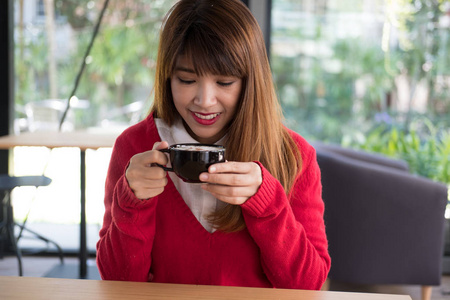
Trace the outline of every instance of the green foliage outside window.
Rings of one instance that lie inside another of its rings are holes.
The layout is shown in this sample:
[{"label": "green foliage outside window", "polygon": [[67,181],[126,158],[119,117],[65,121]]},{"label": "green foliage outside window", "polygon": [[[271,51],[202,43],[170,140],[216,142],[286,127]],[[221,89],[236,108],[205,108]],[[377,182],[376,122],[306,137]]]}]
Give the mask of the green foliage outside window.
[{"label": "green foliage outside window", "polygon": [[[160,25],[165,14],[176,0],[128,0],[126,1],[110,1],[89,57],[76,94],[79,99],[87,99],[90,103],[90,110],[78,112],[76,126],[83,127],[95,126],[106,110],[128,104],[135,101],[149,100],[152,89]],[[45,23],[46,16],[37,17],[27,23],[19,18],[15,21],[15,54],[16,94],[15,99],[16,107],[23,106],[27,103],[50,98],[51,83],[49,79],[49,61],[56,60],[57,98],[67,99],[73,89],[76,77],[104,1],[81,0],[77,1],[65,0],[54,0],[55,15],[54,22],[55,33],[52,37]],[[27,8],[26,2],[16,0],[14,4],[18,15]],[[57,55],[51,55],[49,48],[49,39],[54,39],[57,49]]]},{"label": "green foliage outside window", "polygon": [[450,2],[442,0],[427,1],[423,0],[359,1],[303,1],[273,0],[272,52],[271,61],[278,94],[286,116],[286,124],[308,138],[331,142],[382,153],[407,160],[413,172],[432,179],[449,183],[450,129]]}]

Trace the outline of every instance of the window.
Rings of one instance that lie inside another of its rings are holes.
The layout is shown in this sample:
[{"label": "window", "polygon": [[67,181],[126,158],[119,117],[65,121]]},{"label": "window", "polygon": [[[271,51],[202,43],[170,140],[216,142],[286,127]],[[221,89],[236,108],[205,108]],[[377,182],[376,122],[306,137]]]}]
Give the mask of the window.
[{"label": "window", "polygon": [[[150,104],[159,32],[162,18],[176,0],[128,0],[124,1],[110,1],[104,16],[97,36],[89,55],[75,95],[75,99],[63,126],[63,130],[120,130],[136,122],[145,115]],[[45,129],[58,130],[61,115],[53,115],[48,106],[45,112],[38,103],[51,103],[52,108],[64,106],[73,89],[82,61],[101,11],[105,2],[88,0],[49,0],[54,8],[54,17],[47,23],[48,13],[45,0],[14,1],[14,3],[15,17],[15,125],[15,133],[37,130],[45,125]],[[77,149],[63,148],[51,150],[41,148],[17,147],[14,151],[14,174],[19,175],[46,174],[54,180],[50,186],[38,191],[36,201],[30,215],[29,224],[40,231],[52,228],[50,224],[78,224],[80,216],[79,157]],[[87,168],[87,211],[88,231],[93,229],[93,234],[88,234],[88,245],[90,250],[94,249],[103,214],[104,181],[111,151],[107,149],[86,152]],[[16,203],[15,208],[15,218],[23,219],[31,203]],[[78,239],[61,239],[56,241],[66,248],[77,248]],[[33,193],[34,191],[19,188],[15,193]],[[38,124],[36,120],[40,114],[47,120]],[[127,113],[116,113],[121,108],[129,109]],[[78,230],[76,225],[72,233],[77,234]],[[41,111],[32,110],[39,106]]]},{"label": "window", "polygon": [[424,1],[390,2],[375,0],[349,0],[345,1],[329,0],[303,0],[299,1],[285,0],[273,0],[271,60],[275,80],[289,126],[308,137],[340,143],[359,139],[381,124],[407,126],[418,118],[429,119],[437,128],[449,128],[450,122],[450,41],[449,37],[450,19],[450,4],[445,1]]}]

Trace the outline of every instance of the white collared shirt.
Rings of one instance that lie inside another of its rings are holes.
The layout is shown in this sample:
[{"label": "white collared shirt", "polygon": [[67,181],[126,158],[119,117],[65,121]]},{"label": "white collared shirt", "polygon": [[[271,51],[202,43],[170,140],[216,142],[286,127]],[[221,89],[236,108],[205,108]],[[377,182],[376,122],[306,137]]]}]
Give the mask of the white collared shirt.
[{"label": "white collared shirt", "polygon": [[[224,202],[218,200],[209,193],[201,188],[201,184],[197,184],[187,183],[182,180],[173,172],[168,173],[176,188],[196,218],[207,231],[211,233],[215,231],[211,224],[207,220],[205,217],[216,211],[219,205],[224,205]],[[171,128],[161,119],[155,117],[155,121],[157,129],[162,141],[167,141],[170,145],[180,143],[199,143],[188,134],[180,118],[177,120]],[[224,145],[223,144],[225,137],[214,144]]]}]

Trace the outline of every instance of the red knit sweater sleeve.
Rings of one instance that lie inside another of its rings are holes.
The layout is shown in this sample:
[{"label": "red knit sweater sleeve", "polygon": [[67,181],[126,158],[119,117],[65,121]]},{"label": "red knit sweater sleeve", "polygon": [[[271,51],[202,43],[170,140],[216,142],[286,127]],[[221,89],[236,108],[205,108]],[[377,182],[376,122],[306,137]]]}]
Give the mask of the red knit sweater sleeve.
[{"label": "red knit sweater sleeve", "polygon": [[288,198],[280,183],[260,164],[262,170],[263,182],[258,192],[241,206],[247,227],[252,237],[259,247],[261,252],[261,261],[265,274],[274,286],[280,288],[311,289],[320,289],[327,277],[330,267],[330,260],[323,216],[324,210],[324,204],[321,197],[322,191],[320,172],[317,162],[314,148],[298,135],[293,134],[301,150],[303,162],[302,169]]},{"label": "red knit sweater sleeve", "polygon": [[135,136],[138,126],[124,132],[116,141],[113,150],[107,175],[105,189],[105,211],[102,229],[100,231],[100,238],[97,244],[97,264],[101,277],[108,280],[149,281],[152,276],[150,272],[152,248],[155,230],[155,213],[158,197],[146,200],[138,200],[130,188],[124,174],[130,158],[137,152],[142,152],[154,142],[150,141],[148,145],[143,145],[140,139],[130,139],[130,135]]}]

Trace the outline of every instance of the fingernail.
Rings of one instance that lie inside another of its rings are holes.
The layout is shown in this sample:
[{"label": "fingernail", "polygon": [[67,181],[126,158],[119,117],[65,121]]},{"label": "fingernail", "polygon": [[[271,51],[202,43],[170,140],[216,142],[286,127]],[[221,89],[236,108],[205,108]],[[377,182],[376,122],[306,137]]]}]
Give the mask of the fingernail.
[{"label": "fingernail", "polygon": [[201,175],[200,173],[199,179],[202,181],[204,181],[208,179],[208,174],[206,173],[202,173]]},{"label": "fingernail", "polygon": [[216,167],[212,166],[209,168],[209,172],[213,173],[214,172],[216,171]]}]

